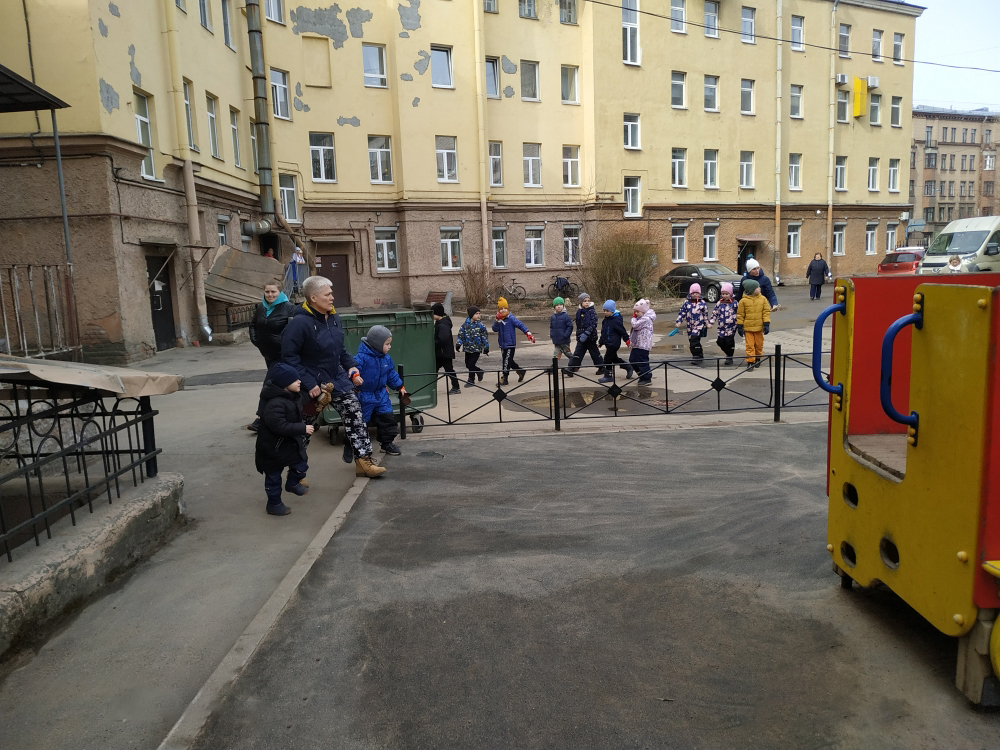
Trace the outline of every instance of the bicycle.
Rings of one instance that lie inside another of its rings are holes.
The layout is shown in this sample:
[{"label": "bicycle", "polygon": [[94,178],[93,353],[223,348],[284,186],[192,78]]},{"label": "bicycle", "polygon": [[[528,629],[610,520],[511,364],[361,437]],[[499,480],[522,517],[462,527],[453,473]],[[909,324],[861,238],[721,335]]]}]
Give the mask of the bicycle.
[{"label": "bicycle", "polygon": [[[526,299],[527,294],[524,287],[516,284],[516,279],[512,277],[509,283],[502,282],[495,292],[496,297],[508,297],[518,301]],[[493,295],[491,294],[487,297],[492,302]]]},{"label": "bicycle", "polygon": [[560,296],[566,298],[572,298],[577,296],[579,292],[579,286],[572,282],[566,277],[554,276],[555,281],[548,286],[548,294],[550,299]]}]

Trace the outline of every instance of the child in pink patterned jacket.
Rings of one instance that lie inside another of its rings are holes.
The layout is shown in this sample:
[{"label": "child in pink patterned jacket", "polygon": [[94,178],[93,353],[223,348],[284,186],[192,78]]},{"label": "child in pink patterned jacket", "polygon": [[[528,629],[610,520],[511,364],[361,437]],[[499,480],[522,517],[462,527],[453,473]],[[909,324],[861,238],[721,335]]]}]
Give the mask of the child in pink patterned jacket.
[{"label": "child in pink patterned jacket", "polygon": [[630,341],[631,350],[629,360],[639,377],[637,384],[646,385],[652,382],[652,376],[649,359],[653,341],[653,323],[656,318],[656,313],[651,309],[649,300],[641,299],[634,304]]}]

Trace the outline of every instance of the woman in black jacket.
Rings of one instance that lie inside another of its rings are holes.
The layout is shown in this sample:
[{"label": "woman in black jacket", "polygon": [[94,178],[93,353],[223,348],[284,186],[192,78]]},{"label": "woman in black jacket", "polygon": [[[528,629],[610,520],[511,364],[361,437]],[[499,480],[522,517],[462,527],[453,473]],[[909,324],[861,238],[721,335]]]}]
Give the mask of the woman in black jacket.
[{"label": "woman in black jacket", "polygon": [[[256,305],[254,318],[249,329],[250,340],[258,349],[264,358],[268,371],[275,362],[281,361],[281,335],[290,318],[294,307],[277,283],[269,283],[264,286],[262,302]],[[260,402],[255,421],[246,427],[250,430],[256,432],[259,426],[263,401]]]},{"label": "woman in black jacket", "polygon": [[810,300],[819,300],[821,297],[822,286],[830,275],[830,270],[828,265],[820,253],[816,253],[809,265],[806,272],[806,277],[809,281],[810,285]]}]

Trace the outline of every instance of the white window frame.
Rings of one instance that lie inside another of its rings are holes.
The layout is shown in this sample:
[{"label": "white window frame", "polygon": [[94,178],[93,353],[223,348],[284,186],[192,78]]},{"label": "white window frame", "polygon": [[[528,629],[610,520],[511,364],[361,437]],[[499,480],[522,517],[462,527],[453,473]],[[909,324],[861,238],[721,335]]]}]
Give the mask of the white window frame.
[{"label": "white window frame", "polygon": [[[575,66],[562,65],[560,82],[561,100],[563,104],[579,104],[579,95],[578,74],[579,68]],[[571,88],[569,99],[566,95],[566,87],[568,73],[572,76],[571,81]]]},{"label": "white window frame", "polygon": [[839,24],[838,35],[838,55],[842,58],[850,58],[850,46],[851,24]]},{"label": "white window frame", "polygon": [[[440,247],[442,254],[442,271],[462,270],[462,232],[461,227],[441,227],[439,237]],[[455,251],[457,249],[458,264],[454,265]],[[451,235],[457,235],[457,237],[445,237],[446,234]]]},{"label": "white window frame", "polygon": [[563,232],[564,266],[577,266],[581,265],[581,241],[582,227],[579,225],[564,225]]},{"label": "white window frame", "polygon": [[674,264],[687,262],[686,251],[686,235],[688,224],[673,224],[671,227],[671,260]]},{"label": "white window frame", "polygon": [[530,19],[537,19],[537,4],[536,0],[518,0],[519,17]]},{"label": "white window frame", "polygon": [[869,108],[869,121],[872,126],[881,126],[881,94],[871,93],[870,95]]},{"label": "white window frame", "polygon": [[[301,223],[298,217],[295,180],[295,176],[288,174],[279,174],[279,194],[282,213],[286,221],[290,223]],[[290,182],[290,186],[282,183]]]},{"label": "white window frame", "polygon": [[718,262],[718,224],[705,224],[703,227],[703,262]]},{"label": "white window frame", "polygon": [[838,156],[835,156],[835,191],[847,191],[847,156]]},{"label": "white window frame", "polygon": [[[432,88],[447,89],[454,89],[454,76],[453,71],[452,48],[448,46],[438,45],[431,45],[431,58]],[[435,83],[435,77],[436,73],[446,73],[448,83]]]},{"label": "white window frame", "polygon": [[[155,179],[155,167],[154,154],[152,146],[152,131],[149,111],[148,96],[134,92],[134,103],[138,143],[147,148],[147,153],[141,163],[140,170],[141,176],[148,179]],[[140,101],[146,113],[140,113]]]},{"label": "white window frame", "polygon": [[703,187],[706,189],[718,189],[718,163],[719,151],[716,149],[705,149],[703,153]]},{"label": "white window frame", "polygon": [[[521,101],[540,102],[540,84],[539,65],[538,61],[525,60],[521,59],[520,64]],[[525,79],[526,75],[533,73],[529,78],[529,83],[533,77],[534,96],[527,96],[526,93]]]},{"label": "white window frame", "polygon": [[217,234],[219,241],[219,245],[220,247],[228,245],[228,226],[226,222],[221,221],[217,221]]},{"label": "white window frame", "polygon": [[[400,272],[398,245],[398,230],[394,227],[376,227],[374,231],[376,254],[376,272],[381,273],[396,273]],[[394,263],[389,259],[394,258]]]},{"label": "white window frame", "polygon": [[623,179],[623,193],[625,201],[625,207],[624,216],[629,217],[642,217],[641,194],[641,178],[637,176],[625,176]]},{"label": "white window frame", "polygon": [[639,41],[639,0],[622,0],[623,63],[630,65],[641,65],[641,49]]},{"label": "white window frame", "polygon": [[231,49],[235,50],[233,42],[231,20],[231,0],[221,0],[221,10],[223,27],[224,43]]},{"label": "white window frame", "polygon": [[211,17],[209,5],[209,0],[198,0],[199,8],[199,17],[201,25],[207,30],[212,31]]},{"label": "white window frame", "polygon": [[794,51],[805,51],[804,34],[804,16],[791,16],[791,41],[790,48]]},{"label": "white window frame", "polygon": [[[309,132],[310,144],[310,159],[312,178],[313,182],[333,183],[337,182],[336,168],[335,134],[327,132]],[[313,135],[330,137],[330,144],[313,144]],[[332,168],[332,174],[327,175],[326,164],[327,151]],[[319,166],[319,177],[316,170]],[[318,157],[318,165],[316,160]]]},{"label": "white window frame", "polygon": [[577,4],[577,0],[559,0],[560,18],[560,23],[570,25],[577,25],[578,14]]},{"label": "white window frame", "polygon": [[183,82],[183,91],[186,121],[188,136],[188,145],[192,150],[199,151],[195,139],[193,108],[191,98],[191,83],[185,79]]},{"label": "white window frame", "polygon": [[[637,150],[641,149],[641,119],[640,114],[634,113],[624,113],[623,117],[624,137],[624,149]],[[635,118],[631,121],[629,118]]]},{"label": "white window frame", "polygon": [[790,118],[795,119],[803,119],[804,115],[803,98],[803,93],[804,89],[803,85],[791,84],[790,89],[789,104]]},{"label": "white window frame", "polygon": [[[739,185],[740,189],[754,189],[754,151],[740,151],[740,180]],[[749,159],[746,158],[749,154]]]},{"label": "white window frame", "polygon": [[483,0],[484,13],[498,13],[498,0]]},{"label": "white window frame", "polygon": [[[272,100],[272,114],[277,118],[285,120],[291,120],[290,108],[289,89],[289,80],[288,73],[271,67],[270,72],[270,80]],[[276,74],[278,81],[275,80]]]},{"label": "white window frame", "polygon": [[789,223],[787,228],[786,239],[786,255],[790,258],[797,258],[801,257],[801,224],[797,224]]},{"label": "white window frame", "polygon": [[900,33],[894,33],[893,42],[893,63],[899,65],[904,65],[904,43],[905,35]]},{"label": "white window frame", "polygon": [[[842,124],[850,122],[851,109],[850,92],[843,90],[837,90],[837,122]],[[843,111],[843,119],[841,116],[841,111]]]},{"label": "white window frame", "polygon": [[843,256],[847,253],[845,251],[846,245],[845,241],[846,237],[846,229],[847,225],[843,223],[835,223],[833,230],[833,242],[832,255],[837,256]]},{"label": "white window frame", "polygon": [[488,145],[490,164],[490,185],[493,187],[503,187],[502,149],[502,142],[496,141],[490,141]]},{"label": "white window frame", "polygon": [[686,168],[687,156],[687,148],[672,148],[671,159],[671,185],[675,188],[687,188],[687,172]]},{"label": "white window frame", "polygon": [[670,30],[675,33],[687,34],[686,15],[686,0],[670,0]]},{"label": "white window frame", "polygon": [[250,132],[251,150],[254,174],[259,173],[259,165],[258,142],[256,126],[256,122],[250,119]]},{"label": "white window frame", "polygon": [[719,38],[719,4],[718,0],[706,0],[704,10],[704,36],[711,38]]},{"label": "white window frame", "polygon": [[895,250],[898,225],[894,223],[888,223],[886,229],[886,252],[890,253]]},{"label": "white window frame", "polygon": [[865,251],[865,255],[877,255],[877,236],[878,224],[867,223],[866,226]]},{"label": "white window frame", "polygon": [[[719,83],[720,77],[712,75],[704,75],[704,111],[715,112],[720,112],[719,93]],[[714,107],[708,107],[709,92],[711,91]]]},{"label": "white window frame", "polygon": [[442,183],[459,183],[458,174],[457,147],[457,137],[435,135],[435,148],[437,175],[437,182]]},{"label": "white window frame", "polygon": [[525,268],[541,268],[545,267],[544,253],[544,238],[545,230],[544,226],[525,226]]},{"label": "white window frame", "polygon": [[877,62],[883,62],[883,57],[882,52],[884,32],[878,29],[873,29],[872,38],[872,61]]},{"label": "white window frame", "polygon": [[792,191],[802,191],[802,153],[789,153],[788,183],[788,189]]},{"label": "white window frame", "polygon": [[[541,143],[524,142],[522,145],[522,165],[525,179],[523,187],[542,188],[541,172]],[[537,155],[527,153],[530,146],[537,147]]]},{"label": "white window frame", "polygon": [[995,171],[995,154],[984,154],[984,160],[983,171]]},{"label": "white window frame", "polygon": [[[370,178],[372,177],[372,168],[375,168],[378,179],[369,179],[372,184],[393,184],[392,165],[391,136],[373,135],[368,135],[368,146]],[[387,143],[387,147],[377,147],[373,148],[371,141],[374,138],[385,138]],[[388,180],[381,178],[388,166]]]},{"label": "white window frame", "polygon": [[242,168],[240,143],[239,136],[239,111],[230,107],[230,124],[234,163],[235,167]]},{"label": "white window frame", "polygon": [[[500,62],[498,58],[494,57],[487,57],[485,61],[486,89],[487,98],[496,99],[501,99],[500,76]],[[491,82],[493,86],[493,93],[490,92],[490,86]]]},{"label": "white window frame", "polygon": [[503,227],[493,227],[491,233],[491,259],[493,268],[503,269],[507,267],[507,259],[506,238],[507,230]]},{"label": "white window frame", "polygon": [[741,10],[741,28],[740,37],[742,42],[748,44],[756,44],[755,27],[755,8],[747,6],[743,6]]},{"label": "white window frame", "polygon": [[563,187],[580,187],[580,147],[575,145],[563,145]]},{"label": "white window frame", "polygon": [[901,128],[902,112],[902,96],[892,96],[890,102],[890,123],[891,127]]},{"label": "white window frame", "polygon": [[[686,73],[681,71],[671,71],[671,107],[675,109],[687,109],[686,92]],[[675,103],[679,92],[680,103]]]},{"label": "white window frame", "polygon": [[891,193],[899,193],[899,181],[900,159],[889,159],[888,184],[888,191]]},{"label": "white window frame", "polygon": [[880,159],[877,157],[869,157],[868,174],[868,188],[869,192],[879,192],[879,179]]},{"label": "white window frame", "polygon": [[[386,51],[384,46],[375,44],[362,43],[362,57],[363,79],[364,87],[371,88],[388,88],[387,79]],[[378,70],[370,72],[368,70],[368,52],[374,51],[376,59],[373,61],[378,63]]]},{"label": "white window frame", "polygon": [[264,0],[265,14],[265,19],[278,23],[283,24],[283,0]]},{"label": "white window frame", "polygon": [[[740,90],[740,111],[742,115],[755,115],[755,95],[754,97],[755,81],[752,79],[741,79]],[[749,93],[749,109],[744,107],[744,96]]]},{"label": "white window frame", "polygon": [[216,110],[218,106],[218,99],[210,94],[206,94],[206,113],[208,124],[210,149],[211,155],[215,158],[222,159],[218,131]]}]

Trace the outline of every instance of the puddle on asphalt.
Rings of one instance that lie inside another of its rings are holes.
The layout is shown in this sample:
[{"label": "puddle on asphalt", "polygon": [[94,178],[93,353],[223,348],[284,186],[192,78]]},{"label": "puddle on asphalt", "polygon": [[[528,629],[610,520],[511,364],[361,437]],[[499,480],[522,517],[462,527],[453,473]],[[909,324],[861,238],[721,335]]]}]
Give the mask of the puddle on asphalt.
[{"label": "puddle on asphalt", "polygon": [[421,451],[416,453],[416,457],[434,460],[440,460],[444,458],[444,454],[434,451]]},{"label": "puddle on asphalt", "polygon": [[[617,401],[617,414],[648,414],[662,411],[675,406],[675,402],[667,399],[664,390],[655,388],[630,387],[623,390]],[[564,391],[560,397],[568,411],[585,409],[592,406],[594,410],[600,410],[602,406],[614,414],[616,408],[614,399],[605,388]],[[526,396],[516,399],[516,403],[537,411],[548,411],[550,403],[548,394]]]}]

